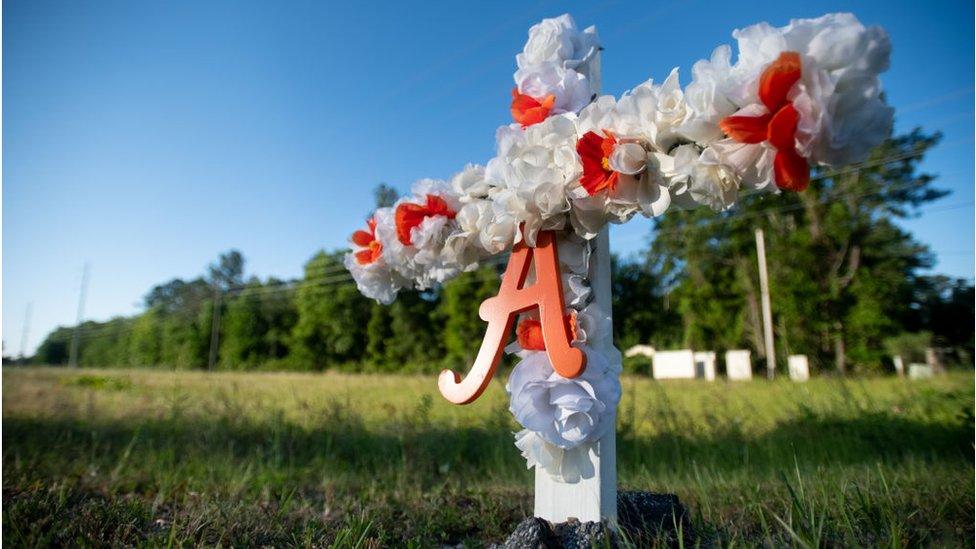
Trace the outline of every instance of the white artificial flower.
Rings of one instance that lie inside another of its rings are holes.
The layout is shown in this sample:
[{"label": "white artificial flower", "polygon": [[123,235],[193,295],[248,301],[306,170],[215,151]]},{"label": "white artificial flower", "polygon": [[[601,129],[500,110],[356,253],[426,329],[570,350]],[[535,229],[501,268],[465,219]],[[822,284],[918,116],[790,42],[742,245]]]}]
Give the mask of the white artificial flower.
[{"label": "white artificial flower", "polygon": [[[882,89],[878,75],[888,69],[891,46],[887,34],[878,27],[865,28],[851,13],[835,13],[812,19],[796,19],[780,29],[763,23],[735,31],[732,35],[738,40],[739,58],[732,70],[729,98],[740,108],[754,108],[761,105],[758,95],[759,80],[764,70],[783,52],[792,51],[800,54],[802,75],[789,97],[800,116],[796,134],[796,150],[814,164],[837,165],[862,161],[872,149],[889,135],[893,121],[893,111],[881,98]],[[760,152],[752,150],[750,156],[758,156]],[[735,153],[742,153],[739,147],[734,147]]]},{"label": "white artificial flower", "polygon": [[451,179],[451,187],[461,203],[466,204],[473,201],[487,197],[490,187],[490,183],[485,176],[485,167],[474,164],[467,164],[465,168]]},{"label": "white artificial flower", "polygon": [[576,340],[580,345],[584,345],[607,352],[613,347],[612,336],[613,329],[611,316],[596,302],[594,301],[585,306],[576,316]]},{"label": "white artificial flower", "polygon": [[671,138],[679,126],[683,124],[688,115],[687,105],[684,98],[684,94],[679,81],[678,69],[674,68],[661,86],[656,88],[657,102],[657,113],[656,124],[659,134],[657,140],[659,145],[667,142],[662,139]]},{"label": "white artificial flower", "polygon": [[680,128],[680,133],[686,137],[701,144],[710,143],[725,137],[718,125],[722,119],[733,114],[737,109],[736,105],[728,98],[734,83],[732,76],[731,51],[730,46],[724,45],[714,50],[709,60],[698,60],[692,68],[692,81],[685,90],[684,95],[688,108],[688,116]]},{"label": "white artificial flower", "polygon": [[699,153],[697,146],[689,144],[679,146],[669,156],[657,155],[663,164],[662,169],[672,182],[671,190],[675,203],[685,208],[700,206],[706,206],[716,211],[723,211],[733,206],[738,196],[741,179],[735,169],[722,163],[717,153],[710,147]]},{"label": "white artificial flower", "polygon": [[573,379],[563,378],[553,371],[544,350],[528,353],[513,371],[506,386],[511,397],[510,410],[527,431],[516,434],[516,444],[522,451],[529,467],[541,466],[552,476],[571,482],[592,476],[579,461],[604,436],[613,428],[616,408],[621,392],[619,380],[619,361],[614,365],[604,354],[589,346],[583,346],[588,361],[582,375]]},{"label": "white artificial flower", "polygon": [[537,433],[548,443],[563,449],[570,449],[586,442],[598,440],[612,428],[615,409],[620,397],[619,364],[615,365],[603,354],[594,347],[583,346],[587,359],[585,370],[578,378],[566,379],[554,371],[545,352],[541,351],[530,353],[514,368],[506,387],[511,397],[510,410],[521,425]]},{"label": "white artificial flower", "polygon": [[[493,202],[519,224],[524,224],[522,237],[533,247],[539,230],[556,230],[564,227],[570,206],[566,193],[569,186],[579,180],[581,168],[576,149],[576,127],[573,119],[565,115],[558,115],[529,127],[518,137],[498,160],[493,170],[502,180],[503,187],[491,193]],[[506,218],[496,209],[496,218]]]},{"label": "white artificial flower", "polygon": [[[648,167],[648,150],[655,150],[653,140],[656,135],[657,97],[655,89],[649,87],[639,93],[649,92],[654,95],[653,101],[643,101],[648,97],[626,97],[617,103],[612,96],[602,96],[588,106],[581,112],[577,122],[579,137],[593,131],[605,137],[609,132],[618,140],[607,160],[609,168],[619,174],[616,186],[592,195],[578,183],[571,186],[570,195],[573,201],[572,222],[577,233],[586,238],[593,238],[608,222],[623,223],[639,212],[649,216],[661,215],[671,201],[667,191],[667,183],[658,171]],[[641,114],[646,115],[642,123]]]},{"label": "white artificial flower", "polygon": [[588,274],[591,255],[592,253],[590,242],[571,233],[557,235],[557,253],[562,271],[585,276]]},{"label": "white artificial flower", "polygon": [[351,252],[344,256],[344,265],[353,277],[358,289],[363,295],[387,306],[392,303],[401,287],[400,277],[385,264],[378,261],[364,265],[359,263]]},{"label": "white artificial flower", "polygon": [[485,248],[482,244],[481,236],[486,228],[486,223],[490,220],[492,205],[490,201],[481,199],[472,199],[458,211],[455,220],[455,230],[446,236],[441,255],[446,265],[450,265],[458,270],[467,272],[476,269],[481,261],[490,255],[491,251]]},{"label": "white artificial flower", "polygon": [[515,82],[519,92],[540,100],[550,95],[555,95],[555,100],[550,115],[560,114],[569,112],[577,113],[590,102],[593,94],[590,83],[586,77],[572,69],[553,64],[542,64],[519,69],[514,75]]},{"label": "white artificial flower", "polygon": [[[446,238],[456,230],[457,224],[454,218],[443,215],[426,216],[417,226],[410,229],[410,245],[400,241],[394,221],[378,224],[377,232],[388,254],[387,262],[404,278],[411,280],[416,288],[423,290],[454,277],[460,272],[455,251],[444,249]],[[424,204],[429,196],[437,196],[444,200],[449,210],[456,214],[462,205],[460,199],[447,182],[430,179],[421,179],[412,186],[412,195],[400,198],[384,217],[395,218],[395,213],[400,206],[406,204]]]},{"label": "white artificial flower", "polygon": [[689,115],[689,109],[679,82],[678,69],[674,68],[662,85],[656,85],[650,80],[626,93],[617,103],[618,128],[625,136],[640,137],[660,152],[667,152],[680,137],[678,131]]},{"label": "white artificial flower", "polygon": [[392,225],[392,208],[381,208],[375,211],[372,219],[376,224],[374,235],[383,247],[378,258],[374,261],[365,264],[358,261],[355,256],[356,249],[344,256],[344,265],[353,277],[360,292],[364,295],[385,305],[392,303],[400,289],[409,283],[391,267],[390,260],[393,255],[381,236],[383,232],[389,233],[389,229]]},{"label": "white artificial flower", "polygon": [[639,174],[645,170],[647,163],[647,152],[642,145],[636,142],[625,142],[621,141],[615,146],[608,160],[608,164],[612,170],[625,175],[635,175]]},{"label": "white artificial flower", "polygon": [[599,40],[595,27],[591,26],[582,31],[577,30],[575,23],[570,15],[565,14],[555,18],[547,18],[530,28],[529,37],[521,53],[516,56],[517,66],[522,69],[544,64],[552,64],[577,71],[592,81],[599,79],[598,55],[600,47]]},{"label": "white artificial flower", "polygon": [[515,434],[515,446],[519,449],[528,469],[539,467],[556,480],[565,483],[576,483],[583,479],[589,479],[595,475],[594,462],[589,455],[591,451],[595,453],[599,447],[596,443],[586,443],[570,449],[564,449],[551,445],[536,433],[528,429],[524,429]]},{"label": "white artificial flower", "polygon": [[624,129],[618,125],[617,101],[612,95],[604,95],[597,98],[586,106],[579,114],[576,120],[578,134],[580,137],[590,131],[600,133],[605,131],[618,132]]}]

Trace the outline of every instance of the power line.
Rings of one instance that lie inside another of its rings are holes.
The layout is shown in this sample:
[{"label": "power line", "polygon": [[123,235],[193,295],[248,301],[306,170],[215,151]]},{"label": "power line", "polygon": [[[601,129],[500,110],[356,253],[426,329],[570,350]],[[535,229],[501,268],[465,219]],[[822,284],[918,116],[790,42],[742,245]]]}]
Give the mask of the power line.
[{"label": "power line", "polygon": [[78,352],[80,332],[83,317],[89,274],[89,265],[86,261],[83,268],[77,313],[76,326],[72,338],[69,354],[69,365],[76,368],[78,365]]}]

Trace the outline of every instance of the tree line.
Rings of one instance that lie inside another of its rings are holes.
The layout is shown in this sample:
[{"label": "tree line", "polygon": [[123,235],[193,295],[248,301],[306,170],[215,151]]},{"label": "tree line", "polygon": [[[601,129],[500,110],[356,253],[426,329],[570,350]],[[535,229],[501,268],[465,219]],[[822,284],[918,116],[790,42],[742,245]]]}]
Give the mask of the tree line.
[{"label": "tree line", "polygon": [[[888,140],[861,166],[817,172],[807,192],[743,197],[734,212],[672,211],[658,220],[645,252],[613,262],[614,334],[620,349],[639,343],[662,349],[688,347],[700,350],[750,349],[761,362],[764,357],[754,230],[765,231],[777,355],[807,354],[820,370],[877,371],[888,367],[891,353],[907,340],[916,348],[929,345],[948,349],[959,362],[972,363],[974,287],[966,280],[920,274],[935,262],[930,251],[894,222],[917,214],[920,207],[947,194],[933,186],[934,176],[918,172],[925,152],[938,143],[940,136],[917,130]],[[225,253],[194,280],[175,279],[152,288],[146,295],[142,314],[78,326],[78,362],[81,366],[204,369],[338,370],[372,372],[434,372],[446,367],[462,369],[473,361],[484,331],[477,309],[482,300],[495,294],[503,265],[490,264],[428,292],[403,292],[391,306],[381,306],[361,296],[342,265],[343,250],[317,252],[305,265],[303,276],[297,280],[245,277],[245,259],[238,250]],[[29,363],[67,364],[75,327],[60,327],[47,336]],[[388,205],[397,197],[394,189],[382,184],[376,191],[377,206]]]}]

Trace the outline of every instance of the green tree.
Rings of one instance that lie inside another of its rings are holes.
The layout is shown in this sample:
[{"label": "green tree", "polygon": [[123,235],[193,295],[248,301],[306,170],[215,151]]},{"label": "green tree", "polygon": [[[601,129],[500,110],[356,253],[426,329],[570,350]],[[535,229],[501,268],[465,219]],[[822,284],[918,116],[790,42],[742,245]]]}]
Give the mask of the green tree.
[{"label": "green tree", "polygon": [[445,359],[449,365],[455,368],[467,367],[473,363],[482,342],[487,324],[479,316],[479,307],[484,300],[497,294],[500,282],[500,276],[496,266],[483,266],[477,270],[463,274],[443,286],[440,302],[434,316],[441,320],[443,328],[442,334]]},{"label": "green tree", "polygon": [[666,307],[665,289],[651,266],[645,261],[624,261],[615,255],[611,259],[612,281],[613,325],[615,344],[622,350],[637,344],[650,344],[659,348],[665,348],[680,343],[682,337],[680,318],[676,312]]},{"label": "green tree", "polygon": [[69,358],[70,344],[72,336],[72,329],[67,327],[58,327],[50,333],[38,347],[32,360],[33,363],[45,365],[67,365]]},{"label": "green tree", "polygon": [[801,193],[744,197],[734,212],[714,213],[700,209],[686,212],[670,212],[656,222],[656,236],[648,256],[677,305],[684,327],[684,343],[695,347],[720,349],[746,345],[763,357],[753,230],[759,226],[765,231],[778,353],[796,352],[831,357],[834,367],[843,373],[849,362],[864,368],[879,368],[883,357],[883,338],[905,325],[916,272],[932,263],[926,248],[895,224],[894,219],[910,216],[921,205],[946,195],[932,186],[933,176],[916,172],[922,157],[941,137],[916,131],[890,139],[876,149],[865,164],[848,169],[817,171],[809,188]]},{"label": "green tree", "polygon": [[337,281],[327,276],[342,271],[342,252],[328,253],[320,251],[305,266],[305,277],[295,294],[296,322],[292,332],[293,360],[305,367],[320,370],[361,360],[364,353],[366,342],[366,331],[370,310],[369,300],[361,295],[353,283],[345,281]]}]

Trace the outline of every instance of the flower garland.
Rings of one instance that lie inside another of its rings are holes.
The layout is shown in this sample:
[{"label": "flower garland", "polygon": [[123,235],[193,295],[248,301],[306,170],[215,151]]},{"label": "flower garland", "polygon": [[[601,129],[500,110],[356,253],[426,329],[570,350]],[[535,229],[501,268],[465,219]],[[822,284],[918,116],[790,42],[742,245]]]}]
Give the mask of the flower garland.
[{"label": "flower garland", "polygon": [[637,213],[653,218],[672,208],[708,207],[720,212],[733,206],[741,192],[803,191],[810,182],[810,166],[833,166],[861,161],[890,134],[894,110],[885,104],[878,75],[887,69],[891,42],[880,27],[864,27],[852,14],[840,13],[813,19],[798,19],[778,28],[762,23],[732,32],[738,44],[738,57],[733,65],[731,48],[725,44],[692,67],[692,82],[682,89],[677,68],[659,85],[649,80],[619,97],[599,96],[600,42],[594,26],[580,31],[568,14],[533,25],[522,53],[518,54],[511,105],[512,123],[496,131],[496,156],[484,166],[469,165],[449,181],[421,180],[392,207],[375,210],[365,230],[355,231],[345,263],[363,294],[388,305],[402,288],[426,289],[477,267],[481,261],[506,251],[522,240],[533,246],[539,230],[561,230],[558,245],[570,330],[587,356],[587,368],[581,377],[567,380],[554,372],[545,354],[536,319],[524,314],[517,330],[518,340],[508,348],[522,359],[508,381],[512,414],[525,428],[515,438],[530,467],[537,466],[568,483],[588,475],[586,455],[612,426],[619,395],[620,356],[610,340],[610,317],[591,302],[588,270],[593,238],[609,223],[624,223]]}]

